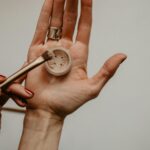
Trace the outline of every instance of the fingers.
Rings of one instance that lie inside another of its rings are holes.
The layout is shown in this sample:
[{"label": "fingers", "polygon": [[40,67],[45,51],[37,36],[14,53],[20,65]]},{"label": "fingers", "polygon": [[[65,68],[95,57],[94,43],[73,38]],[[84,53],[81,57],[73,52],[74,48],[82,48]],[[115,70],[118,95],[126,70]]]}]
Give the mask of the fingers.
[{"label": "fingers", "polygon": [[34,37],[31,45],[38,44],[40,44],[44,43],[46,36],[49,25],[49,22],[52,11],[53,1],[55,0],[45,0],[44,4],[42,8],[41,13],[39,17],[39,18],[36,29]]},{"label": "fingers", "polygon": [[[62,32],[63,19],[64,9],[65,0],[54,0],[53,7],[52,16],[49,27],[52,28],[50,27],[54,27],[59,29],[61,30],[57,32],[61,32],[56,34],[61,34]],[[48,37],[48,41],[50,41],[53,39],[49,38]],[[52,32],[50,31],[49,31],[50,33]],[[61,35],[60,36],[61,38]]]},{"label": "fingers", "polygon": [[18,98],[18,97],[13,95],[12,97],[11,95],[11,97],[17,105],[21,107],[25,107],[27,105],[27,101],[24,99]]},{"label": "fingers", "polygon": [[[7,101],[10,96],[18,105],[22,107],[26,106],[27,102],[26,99],[32,98],[34,96],[33,92],[32,92],[29,90],[20,85],[19,83],[21,83],[25,80],[26,76],[27,75],[25,75],[21,77],[14,82],[16,83],[14,83],[8,87],[6,91],[4,91],[4,94],[3,92],[0,98],[1,99],[1,103],[5,104]],[[7,78],[2,75],[0,75],[0,83],[4,82],[6,79]],[[27,63],[26,63],[22,66],[24,67]]]},{"label": "fingers", "polygon": [[2,75],[0,75],[0,83],[4,82],[6,79],[6,77]]},{"label": "fingers", "polygon": [[74,32],[77,19],[78,9],[78,0],[67,0],[66,8],[64,13],[63,24],[63,30],[62,37],[67,39],[72,40]]},{"label": "fingers", "polygon": [[83,43],[87,45],[89,44],[90,37],[92,24],[92,0],[81,0],[81,14],[78,27],[78,31],[76,40]]},{"label": "fingers", "polygon": [[34,93],[20,85],[21,84],[15,83],[11,85],[10,85],[6,91],[5,90],[3,96],[0,97],[0,98],[2,105],[4,105],[10,96],[19,106],[23,107],[26,106],[27,102],[26,98],[27,99],[29,99],[33,97],[34,95]]},{"label": "fingers", "polygon": [[25,99],[29,99],[33,97],[34,95],[34,93],[20,85],[21,84],[14,83],[16,84],[11,85],[7,90],[6,92],[9,96],[10,94],[10,96],[16,103],[18,105],[21,107],[25,107],[27,104],[27,100]]},{"label": "fingers", "polygon": [[55,27],[61,27],[63,22],[61,21],[63,21],[63,17],[64,7],[65,0],[54,0],[53,8],[51,21],[50,26]]},{"label": "fingers", "polygon": [[113,56],[106,61],[103,66],[97,74],[91,79],[90,78],[90,82],[91,82],[93,87],[92,88],[94,87],[94,91],[92,92],[96,95],[99,94],[99,93],[104,86],[115,73],[119,67],[120,65],[127,57],[125,54],[117,54]]},{"label": "fingers", "polygon": [[25,88],[21,85],[16,83],[12,84],[14,85],[10,85],[6,91],[8,94],[18,96],[16,97],[20,97],[26,99],[32,98],[34,95],[34,93],[29,90]]},{"label": "fingers", "polygon": [[[24,88],[24,87],[19,84],[15,83],[10,86],[8,88],[1,96],[0,94],[0,103],[2,107],[5,103],[6,103],[10,96],[19,106],[23,107],[26,106],[27,102],[26,99],[32,98],[34,94],[29,90]],[[5,80],[7,78],[1,75],[0,76],[0,83],[4,82]],[[19,82],[23,81],[23,78],[19,78],[21,79],[18,79],[18,83]]]}]

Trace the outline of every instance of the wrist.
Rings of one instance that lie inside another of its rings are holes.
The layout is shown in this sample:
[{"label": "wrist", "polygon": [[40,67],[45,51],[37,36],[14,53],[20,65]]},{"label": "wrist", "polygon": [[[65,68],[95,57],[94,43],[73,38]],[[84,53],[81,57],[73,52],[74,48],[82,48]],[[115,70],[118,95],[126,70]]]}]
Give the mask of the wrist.
[{"label": "wrist", "polygon": [[33,149],[40,150],[47,150],[49,149],[54,150],[58,150],[58,147],[62,129],[63,127],[64,119],[61,118],[56,115],[53,114],[42,110],[34,110],[28,109],[25,116],[24,123],[23,132],[19,148],[19,150]]},{"label": "wrist", "polygon": [[49,126],[62,125],[63,125],[64,119],[65,118],[62,118],[54,114],[44,110],[38,109],[27,109],[27,110],[24,121],[24,128],[28,128],[34,130],[46,131],[49,130]]}]

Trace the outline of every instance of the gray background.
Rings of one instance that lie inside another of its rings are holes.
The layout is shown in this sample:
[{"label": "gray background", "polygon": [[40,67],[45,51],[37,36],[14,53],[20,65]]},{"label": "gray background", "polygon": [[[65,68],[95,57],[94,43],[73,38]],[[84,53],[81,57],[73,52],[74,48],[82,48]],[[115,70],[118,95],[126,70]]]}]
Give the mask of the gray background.
[{"label": "gray background", "polygon": [[[150,0],[94,0],[94,7],[93,11],[94,15],[94,20],[92,36],[90,48],[89,67],[89,74],[90,76],[94,74],[108,57],[117,52],[123,52],[128,55],[128,59],[120,68],[116,75],[104,89],[99,97],[85,105],[66,119],[60,145],[60,150],[150,150],[150,93],[149,88],[150,78],[150,70],[149,66],[150,62],[150,8],[149,10]],[[0,0],[0,73],[2,74],[9,75],[21,66],[25,59],[29,45],[33,35],[36,23],[43,1],[44,0]],[[23,114],[3,113],[2,130],[0,134],[0,150],[16,150],[17,148],[22,129]],[[6,106],[17,107],[11,100]]]}]

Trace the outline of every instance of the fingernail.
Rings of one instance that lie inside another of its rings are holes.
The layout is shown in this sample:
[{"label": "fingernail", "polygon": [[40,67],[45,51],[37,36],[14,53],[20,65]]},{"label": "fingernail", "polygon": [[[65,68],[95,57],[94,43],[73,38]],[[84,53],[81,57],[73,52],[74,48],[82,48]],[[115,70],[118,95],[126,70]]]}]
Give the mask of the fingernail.
[{"label": "fingernail", "polygon": [[31,96],[34,96],[34,93],[31,91],[27,89],[25,89],[27,93]]}]

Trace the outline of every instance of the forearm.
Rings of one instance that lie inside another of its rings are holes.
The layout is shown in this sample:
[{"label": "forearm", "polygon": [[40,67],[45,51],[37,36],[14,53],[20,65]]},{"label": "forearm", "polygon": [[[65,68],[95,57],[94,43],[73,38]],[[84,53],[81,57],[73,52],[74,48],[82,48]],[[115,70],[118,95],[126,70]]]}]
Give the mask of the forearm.
[{"label": "forearm", "polygon": [[28,110],[25,117],[23,131],[19,147],[19,150],[58,150],[59,143],[62,129],[64,120],[59,118],[54,115],[53,115],[48,112],[40,110]]}]

